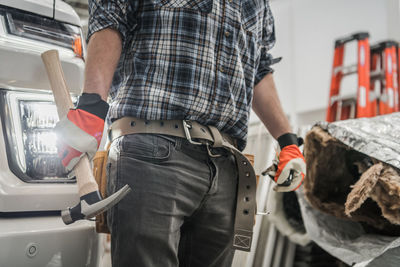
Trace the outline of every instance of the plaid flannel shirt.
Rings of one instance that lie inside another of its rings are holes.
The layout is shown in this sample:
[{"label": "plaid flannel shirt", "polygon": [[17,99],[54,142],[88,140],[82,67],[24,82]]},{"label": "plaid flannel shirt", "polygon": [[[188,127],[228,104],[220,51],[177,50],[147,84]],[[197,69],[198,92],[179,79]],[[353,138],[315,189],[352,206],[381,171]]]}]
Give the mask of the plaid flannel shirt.
[{"label": "plaid flannel shirt", "polygon": [[105,28],[112,28],[120,31],[123,42],[123,51],[113,81],[110,93],[112,100],[108,116],[111,121],[126,116],[132,116],[150,120],[169,119],[182,119],[193,120],[205,125],[212,125],[238,139],[240,149],[244,148],[247,135],[248,122],[254,86],[267,74],[271,72],[272,56],[267,52],[275,44],[274,20],[267,0],[144,0],[140,1],[128,0],[89,0],[89,26],[88,41],[92,34]]}]

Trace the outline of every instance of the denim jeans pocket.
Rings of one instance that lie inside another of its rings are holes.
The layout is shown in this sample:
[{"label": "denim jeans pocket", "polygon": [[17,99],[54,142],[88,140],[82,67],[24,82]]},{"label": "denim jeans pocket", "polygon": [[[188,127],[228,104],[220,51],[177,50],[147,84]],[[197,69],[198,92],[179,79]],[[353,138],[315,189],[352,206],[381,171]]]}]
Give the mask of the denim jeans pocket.
[{"label": "denim jeans pocket", "polygon": [[121,156],[126,156],[141,160],[156,162],[164,161],[169,159],[171,153],[171,149],[174,147],[175,143],[173,138],[163,137],[162,135],[150,134],[133,134],[129,135],[123,136],[120,142],[120,152]]}]

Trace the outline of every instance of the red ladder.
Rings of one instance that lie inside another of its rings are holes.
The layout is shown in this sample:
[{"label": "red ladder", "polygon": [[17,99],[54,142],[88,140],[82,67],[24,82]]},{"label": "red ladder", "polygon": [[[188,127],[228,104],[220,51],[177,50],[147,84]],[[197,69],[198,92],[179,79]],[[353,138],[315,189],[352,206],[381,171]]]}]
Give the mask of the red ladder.
[{"label": "red ladder", "polygon": [[[326,119],[329,122],[359,117],[370,117],[374,116],[374,106],[376,106],[376,100],[370,98],[370,58],[369,35],[367,32],[360,32],[344,38],[338,39],[335,42],[335,47],[333,67],[330,90],[329,101],[327,112]],[[343,76],[358,74],[358,85],[357,92],[349,96],[344,96],[340,95],[340,86]],[[358,41],[358,60],[357,64],[347,66],[343,66],[345,47],[346,44],[353,41]]]},{"label": "red ladder", "polygon": [[372,59],[371,66],[371,89],[375,91],[375,81],[378,80],[380,85],[380,90],[378,94],[378,110],[375,111],[376,115],[380,115],[387,114],[399,111],[399,100],[398,67],[398,63],[397,54],[398,46],[397,42],[391,41],[383,41],[371,47],[371,55]]}]

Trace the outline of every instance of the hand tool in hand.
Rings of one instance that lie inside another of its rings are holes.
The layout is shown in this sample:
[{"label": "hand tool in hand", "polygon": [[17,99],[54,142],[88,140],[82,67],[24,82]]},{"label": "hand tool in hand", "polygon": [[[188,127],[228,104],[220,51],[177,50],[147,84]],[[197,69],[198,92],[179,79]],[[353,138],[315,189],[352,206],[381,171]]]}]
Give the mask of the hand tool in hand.
[{"label": "hand tool in hand", "polygon": [[262,175],[269,175],[277,184],[274,188],[275,191],[282,192],[287,192],[297,190],[300,186],[305,176],[306,172],[306,166],[304,158],[299,148],[303,143],[303,139],[298,137],[294,134],[288,133],[279,137],[278,142],[281,149],[277,149],[275,158],[274,158],[273,163],[269,168],[262,173]]},{"label": "hand tool in hand", "polygon": [[[62,219],[65,224],[70,224],[78,220],[91,218],[105,211],[116,204],[127,194],[131,191],[130,187],[126,185],[112,195],[104,199],[101,198],[97,184],[93,175],[90,163],[86,153],[80,155],[78,150],[74,151],[68,148],[63,151],[68,155],[63,159],[67,166],[77,158],[76,165],[73,169],[75,173],[79,191],[80,201],[77,205],[61,212]],[[42,54],[42,58],[48,75],[56,104],[59,116],[63,121],[73,106],[65,80],[57,50],[50,50]],[[98,132],[103,130],[104,124],[99,126],[92,131],[96,136]],[[94,117],[93,113],[87,111],[82,112],[82,117],[86,118],[91,113]],[[81,112],[81,110],[76,113],[69,118],[76,117],[70,120],[78,121],[79,116],[74,116]],[[93,138],[97,141],[95,145],[97,151],[98,143],[97,138]],[[88,104],[86,100],[82,102]],[[77,126],[78,130],[82,129]],[[72,124],[76,126],[73,122]]]}]

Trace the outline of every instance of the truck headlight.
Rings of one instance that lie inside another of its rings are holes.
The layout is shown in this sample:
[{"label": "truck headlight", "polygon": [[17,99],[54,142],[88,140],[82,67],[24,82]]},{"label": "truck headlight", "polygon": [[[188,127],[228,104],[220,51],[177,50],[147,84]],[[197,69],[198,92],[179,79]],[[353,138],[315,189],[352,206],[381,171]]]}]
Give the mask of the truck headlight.
[{"label": "truck headlight", "polygon": [[6,137],[7,151],[9,165],[12,172],[21,179],[27,182],[73,182],[76,180],[66,171],[57,155],[57,137],[53,129],[57,121],[59,120],[53,96],[47,93],[41,93],[21,91],[13,91],[1,90],[1,100],[0,104],[2,107],[1,116],[3,124],[3,131]]},{"label": "truck headlight", "polygon": [[6,19],[7,31],[10,34],[24,38],[40,41],[67,48],[73,51],[77,57],[84,58],[84,50],[85,50],[81,28],[75,25],[61,22],[45,17],[20,10],[0,6],[0,14],[4,15]]}]

